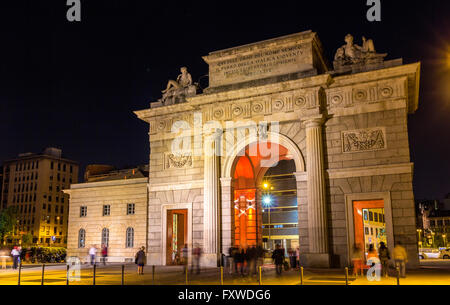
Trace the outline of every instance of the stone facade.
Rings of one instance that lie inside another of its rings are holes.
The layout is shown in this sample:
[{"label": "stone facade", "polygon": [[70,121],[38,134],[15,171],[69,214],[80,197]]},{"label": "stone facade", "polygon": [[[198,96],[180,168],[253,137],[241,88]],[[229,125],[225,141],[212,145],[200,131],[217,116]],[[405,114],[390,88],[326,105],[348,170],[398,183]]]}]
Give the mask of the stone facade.
[{"label": "stone facade", "polygon": [[[105,228],[109,230],[108,262],[134,262],[134,257],[140,247],[147,246],[147,229],[148,225],[147,218],[148,197],[147,193],[148,179],[144,178],[136,178],[74,184],[66,191],[70,196],[70,202],[68,232],[68,243],[67,248],[68,256],[77,256],[83,261],[88,261],[88,249],[94,244],[98,250],[98,257],[100,257],[100,250],[102,243],[102,230]],[[134,228],[134,239],[132,247],[126,247],[126,236],[127,228]],[[86,231],[84,247],[79,247],[79,234],[81,228]],[[109,205],[110,209],[109,215],[103,216],[103,205]],[[134,214],[129,215],[127,210],[128,204],[134,204]],[[86,216],[81,217],[80,210],[82,206],[87,208]]]},{"label": "stone facade", "polygon": [[[389,248],[393,248],[394,241],[402,241],[408,250],[411,266],[418,265],[415,229],[415,215],[412,179],[413,165],[410,159],[407,122],[408,114],[414,113],[418,106],[420,63],[402,65],[397,61],[381,63],[370,71],[340,74],[330,70],[326,64],[317,35],[309,31],[264,42],[212,53],[204,58],[210,65],[210,78],[219,75],[217,79],[210,79],[210,87],[202,94],[187,98],[186,103],[144,110],[135,112],[139,118],[149,123],[150,158],[148,226],[149,264],[165,264],[165,210],[170,209],[186,208],[191,221],[188,230],[188,239],[190,246],[197,244],[205,249],[205,264],[215,265],[221,254],[234,244],[234,169],[237,155],[250,144],[259,140],[260,131],[254,123],[269,122],[268,140],[286,147],[296,166],[300,251],[306,266],[348,266],[351,254],[353,236],[352,202],[360,200],[384,200]],[[256,132],[239,137],[239,132],[219,137],[217,146],[230,148],[231,153],[216,156],[214,161],[201,151],[213,141],[203,123],[214,121],[216,130],[227,131],[231,122]],[[191,133],[181,135],[192,142],[190,161],[175,167],[165,165],[167,155],[172,153],[173,141],[181,138],[177,126],[181,121],[190,128]],[[227,71],[216,70],[221,61],[231,64],[236,60],[240,66],[251,65],[251,70],[237,70],[230,66],[231,79],[226,79]],[[269,50],[300,65],[296,68],[266,57],[272,54]],[[261,63],[271,61],[270,65],[278,65],[273,73]],[[254,75],[261,69],[261,80]]]}]

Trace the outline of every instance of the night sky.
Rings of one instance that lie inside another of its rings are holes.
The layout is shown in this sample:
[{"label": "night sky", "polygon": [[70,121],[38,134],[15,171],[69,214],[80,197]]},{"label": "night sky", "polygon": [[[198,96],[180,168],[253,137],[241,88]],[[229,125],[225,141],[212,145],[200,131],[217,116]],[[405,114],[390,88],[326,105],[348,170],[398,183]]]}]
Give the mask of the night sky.
[{"label": "night sky", "polygon": [[403,58],[405,63],[422,61],[421,89],[419,111],[409,117],[411,156],[415,166],[415,198],[443,198],[450,190],[450,65],[445,62],[450,50],[450,1],[406,1],[382,0],[382,22],[369,23],[366,18],[366,0],[318,1],[266,1],[252,2],[212,1],[206,2],[192,1],[151,3],[155,1],[109,0],[82,0],[82,22],[68,22],[66,18],[66,0],[2,0],[0,6],[0,114],[0,160],[10,159],[24,152],[41,152],[43,148],[50,146],[62,148],[65,157],[79,161],[82,172],[87,164],[109,164],[121,167],[148,163],[148,124],[139,120],[131,111],[149,108],[149,102],[157,100],[168,79],[175,79],[181,66],[187,66],[195,82],[209,72],[201,57],[213,51],[259,41],[306,30],[317,32],[330,62],[347,33],[352,33],[358,45],[363,35],[373,39],[378,53],[389,53],[388,59]]}]

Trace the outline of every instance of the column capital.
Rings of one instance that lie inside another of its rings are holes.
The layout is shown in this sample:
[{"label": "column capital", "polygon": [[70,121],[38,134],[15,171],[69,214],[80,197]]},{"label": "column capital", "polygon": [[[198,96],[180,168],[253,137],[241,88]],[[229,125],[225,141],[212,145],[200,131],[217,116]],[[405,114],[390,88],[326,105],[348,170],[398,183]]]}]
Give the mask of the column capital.
[{"label": "column capital", "polygon": [[301,120],[302,122],[306,127],[307,128],[320,127],[324,124],[325,120],[325,116],[321,114],[316,116],[306,118]]},{"label": "column capital", "polygon": [[229,187],[231,186],[232,178],[228,177],[226,178],[220,178],[221,186],[224,187]]}]

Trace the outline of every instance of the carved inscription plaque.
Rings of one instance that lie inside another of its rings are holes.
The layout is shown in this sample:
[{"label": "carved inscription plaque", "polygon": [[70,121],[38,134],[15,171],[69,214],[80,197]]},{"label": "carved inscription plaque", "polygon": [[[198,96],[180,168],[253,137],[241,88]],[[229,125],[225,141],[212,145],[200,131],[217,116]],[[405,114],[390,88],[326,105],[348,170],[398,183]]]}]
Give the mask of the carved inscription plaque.
[{"label": "carved inscription plaque", "polygon": [[210,87],[215,87],[275,76],[299,72],[308,71],[314,68],[313,61],[313,49],[312,40],[315,34],[310,33],[306,34],[301,34],[293,35],[283,38],[235,48],[211,53],[203,58],[209,65],[209,77]]}]

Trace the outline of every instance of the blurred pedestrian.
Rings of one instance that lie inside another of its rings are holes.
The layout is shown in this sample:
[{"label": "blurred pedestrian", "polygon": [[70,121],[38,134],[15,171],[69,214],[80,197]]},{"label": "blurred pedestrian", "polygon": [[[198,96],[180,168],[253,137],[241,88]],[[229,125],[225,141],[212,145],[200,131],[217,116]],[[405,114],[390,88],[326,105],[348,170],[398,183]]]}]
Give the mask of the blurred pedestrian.
[{"label": "blurred pedestrian", "polygon": [[202,254],[202,249],[198,246],[197,246],[193,249],[192,254],[192,267],[191,272],[193,272],[195,268],[197,274],[201,273],[200,272],[200,261]]},{"label": "blurred pedestrian", "polygon": [[182,249],[181,256],[181,260],[183,267],[183,273],[184,275],[187,271],[188,261],[188,246],[186,243]]},{"label": "blurred pedestrian", "polygon": [[262,246],[260,245],[259,244],[256,248],[257,264],[258,271],[260,266],[261,268],[264,264],[264,256],[265,252]]},{"label": "blurred pedestrian", "polygon": [[297,268],[296,267],[296,254],[294,249],[290,248],[289,247],[288,252],[290,263],[290,267],[293,269]]},{"label": "blurred pedestrian", "polygon": [[14,246],[11,252],[11,254],[13,258],[13,269],[17,269],[19,263],[20,253],[17,246]]},{"label": "blurred pedestrian", "polygon": [[[373,244],[370,244],[369,247],[367,257],[367,261],[368,261],[372,258],[378,258],[378,254]],[[374,263],[372,263],[371,266],[372,267],[376,264]]]},{"label": "blurred pedestrian", "polygon": [[91,265],[94,265],[96,260],[96,256],[97,250],[95,246],[96,245],[92,245],[89,250],[90,261]]},{"label": "blurred pedestrian", "polygon": [[285,257],[284,253],[284,249],[281,248],[279,244],[277,244],[276,247],[277,248],[273,251],[272,258],[275,264],[276,269],[276,273],[278,276],[282,274],[282,271]]},{"label": "blurred pedestrian", "polygon": [[239,274],[243,275],[244,270],[244,266],[245,256],[244,249],[241,247],[239,247],[236,251],[235,255],[235,259],[236,273]]},{"label": "blurred pedestrian", "polygon": [[233,246],[231,249],[231,259],[232,267],[230,264],[230,275],[232,272],[233,269],[236,275],[238,272],[238,258],[239,250],[237,247]]},{"label": "blurred pedestrian", "polygon": [[353,249],[352,258],[353,270],[353,274],[354,276],[358,276],[359,274],[363,275],[363,253],[360,246],[356,244],[355,244]]},{"label": "blurred pedestrian", "polygon": [[300,269],[300,252],[299,247],[297,247],[295,252],[296,254],[296,263],[297,269]]},{"label": "blurred pedestrian", "polygon": [[18,262],[17,262],[19,266],[21,263],[23,254],[22,251],[22,247],[20,246],[18,246],[17,249],[19,253]]},{"label": "blurred pedestrian", "polygon": [[135,258],[135,264],[139,265],[138,266],[138,275],[143,275],[144,273],[144,266],[146,263],[146,259],[145,248],[143,245],[140,250],[136,253]]},{"label": "blurred pedestrian", "polygon": [[102,248],[101,252],[102,256],[103,264],[106,265],[106,262],[108,254],[108,247],[104,244],[103,246],[102,244]]},{"label": "blurred pedestrian", "polygon": [[384,242],[380,242],[380,247],[378,251],[380,262],[381,260],[382,270],[382,275],[386,277],[388,277],[388,271],[389,265],[390,255],[389,251]]},{"label": "blurred pedestrian", "polygon": [[406,276],[406,264],[408,261],[407,253],[405,249],[402,245],[400,241],[399,241],[394,248],[393,252],[393,256],[395,261],[396,268],[400,268],[400,276],[403,278],[407,277]]},{"label": "blurred pedestrian", "polygon": [[255,275],[256,275],[256,268],[257,252],[256,247],[253,245],[247,249],[248,270],[248,275],[252,276]]}]

